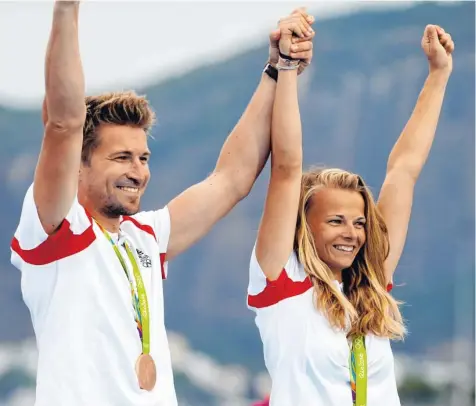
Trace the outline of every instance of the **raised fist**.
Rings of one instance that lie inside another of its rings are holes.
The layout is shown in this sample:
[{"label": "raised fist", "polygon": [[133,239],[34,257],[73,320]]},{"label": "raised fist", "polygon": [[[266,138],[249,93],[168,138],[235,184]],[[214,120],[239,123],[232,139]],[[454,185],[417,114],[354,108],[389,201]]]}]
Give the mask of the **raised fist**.
[{"label": "raised fist", "polygon": [[454,43],[452,40],[451,35],[445,32],[445,30],[437,25],[427,25],[424,32],[421,43],[423,49],[428,59],[430,72],[437,71],[445,71],[451,74],[452,68],[452,54],[454,50]]}]

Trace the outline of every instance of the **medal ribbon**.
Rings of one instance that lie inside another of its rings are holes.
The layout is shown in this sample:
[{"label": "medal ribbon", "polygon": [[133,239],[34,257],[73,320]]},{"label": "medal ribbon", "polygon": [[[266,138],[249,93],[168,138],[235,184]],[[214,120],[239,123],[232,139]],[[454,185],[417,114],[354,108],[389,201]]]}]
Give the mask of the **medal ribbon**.
[{"label": "medal ribbon", "polygon": [[367,406],[367,355],[365,345],[365,336],[356,336],[352,342],[352,349],[349,358],[349,365],[351,381],[351,386],[353,402],[354,406]]},{"label": "medal ribbon", "polygon": [[136,294],[133,283],[127,269],[126,263],[119,249],[109,234],[100,224],[96,222],[103,233],[112,245],[113,248],[119,260],[129,282],[131,291],[132,303],[134,310],[136,324],[142,344],[142,354],[150,354],[150,333],[149,312],[147,296],[145,288],[137,262],[127,242],[123,242],[123,246],[132,265],[134,276],[137,288],[137,294]]}]

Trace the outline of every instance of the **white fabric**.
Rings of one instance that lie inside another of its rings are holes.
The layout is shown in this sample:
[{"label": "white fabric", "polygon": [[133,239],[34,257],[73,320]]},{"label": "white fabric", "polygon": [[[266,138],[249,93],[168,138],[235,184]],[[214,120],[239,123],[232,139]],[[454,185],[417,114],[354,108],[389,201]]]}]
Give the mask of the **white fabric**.
[{"label": "white fabric", "polygon": [[58,232],[51,238],[45,233],[38,218],[31,186],[26,194],[19,224],[12,242],[11,262],[21,271],[21,287],[24,300],[30,311],[39,351],[37,375],[36,406],[177,406],[169,349],[164,322],[164,314],[161,257],[166,252],[170,233],[170,221],[168,209],[140,213],[122,222],[119,239],[125,239],[130,243],[139,266],[146,290],[149,303],[151,354],[156,363],[158,380],[152,392],[139,389],[134,364],[143,350],[134,320],[129,283],[110,243],[76,200]]},{"label": "white fabric", "polygon": [[[314,290],[295,254],[292,253],[279,279],[273,282],[267,282],[253,251],[250,263],[250,281],[248,289],[248,307],[256,312],[255,320],[263,343],[265,364],[272,380],[272,387],[269,406],[353,406],[350,386],[349,359],[350,348],[345,333],[331,328],[329,321],[315,308]],[[394,361],[389,339],[368,335],[366,342],[368,365],[368,397],[367,406],[400,406],[394,371]],[[270,296],[274,299],[270,305]]]}]

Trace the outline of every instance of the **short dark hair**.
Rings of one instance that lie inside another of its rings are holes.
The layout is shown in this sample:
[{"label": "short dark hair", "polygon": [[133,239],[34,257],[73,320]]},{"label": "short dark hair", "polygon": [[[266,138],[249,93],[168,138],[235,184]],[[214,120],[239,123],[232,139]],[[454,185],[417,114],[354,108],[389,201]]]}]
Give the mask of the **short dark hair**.
[{"label": "short dark hair", "polygon": [[126,92],[116,92],[106,93],[99,95],[86,97],[85,101],[87,109],[85,123],[83,129],[83,138],[81,158],[83,163],[89,164],[92,153],[99,144],[99,140],[97,136],[97,129],[102,124],[107,124],[126,125],[141,128],[148,134],[156,119],[156,116],[148,101],[145,96],[140,96],[131,90]]}]

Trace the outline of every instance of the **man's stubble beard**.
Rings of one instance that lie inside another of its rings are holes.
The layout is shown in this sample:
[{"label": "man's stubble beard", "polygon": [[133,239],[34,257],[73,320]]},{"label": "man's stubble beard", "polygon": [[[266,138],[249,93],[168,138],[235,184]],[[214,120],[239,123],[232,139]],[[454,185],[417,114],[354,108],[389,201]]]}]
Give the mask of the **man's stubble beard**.
[{"label": "man's stubble beard", "polygon": [[138,213],[140,206],[140,201],[136,209],[129,209],[124,205],[117,201],[113,202],[109,201],[102,207],[101,211],[106,217],[111,218],[118,218],[121,216],[131,216]]}]

